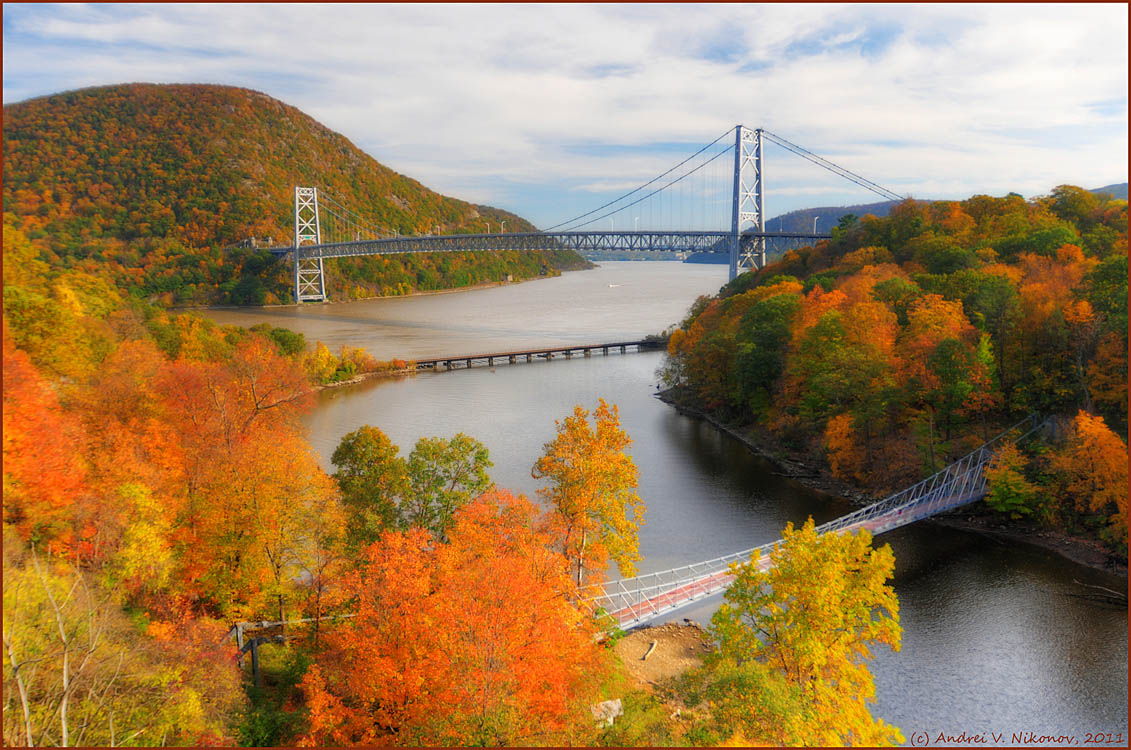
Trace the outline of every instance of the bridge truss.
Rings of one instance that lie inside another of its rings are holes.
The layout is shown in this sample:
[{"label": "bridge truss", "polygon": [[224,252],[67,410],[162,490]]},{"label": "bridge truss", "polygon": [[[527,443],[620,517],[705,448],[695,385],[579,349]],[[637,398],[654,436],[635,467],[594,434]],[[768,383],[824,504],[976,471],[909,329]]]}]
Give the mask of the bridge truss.
[{"label": "bridge truss", "polygon": [[[729,253],[733,237],[730,231],[573,231],[569,232],[518,232],[503,234],[466,234],[399,237],[304,245],[298,249],[297,258],[305,260],[389,254],[510,250],[521,251],[570,249],[581,253],[597,251],[694,252]],[[740,237],[740,247],[751,248],[760,240],[763,253],[767,242],[774,240],[796,240],[827,239],[830,235],[805,232],[747,232]],[[271,251],[279,255],[293,254],[292,248],[275,248]]]}]

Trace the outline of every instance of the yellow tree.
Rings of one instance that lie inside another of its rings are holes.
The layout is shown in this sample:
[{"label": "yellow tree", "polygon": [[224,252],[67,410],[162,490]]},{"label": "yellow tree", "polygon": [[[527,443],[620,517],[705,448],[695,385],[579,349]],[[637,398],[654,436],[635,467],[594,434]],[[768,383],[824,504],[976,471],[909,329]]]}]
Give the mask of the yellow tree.
[{"label": "yellow tree", "polygon": [[897,597],[887,582],[895,566],[890,546],[872,549],[870,532],[817,534],[811,518],[800,530],[787,525],[781,542],[770,555],[770,568],[763,573],[756,554],[749,565],[739,566],[724,603],[712,619],[712,631],[720,647],[707,661],[708,696],[721,727],[738,736],[786,745],[891,745],[904,741],[899,729],[872,717],[868,705],[875,697],[874,681],[866,664],[873,645],[881,644],[899,650],[901,633]]},{"label": "yellow tree", "polygon": [[589,412],[579,405],[572,416],[556,422],[557,436],[544,446],[545,452],[533,466],[532,477],[550,479],[551,485],[538,492],[553,505],[550,520],[551,532],[573,569],[574,577],[579,587],[587,578],[599,578],[604,572],[610,559],[616,562],[621,573],[627,576],[635,574],[635,563],[641,559],[638,549],[638,528],[643,523],[644,503],[636,493],[638,472],[632,457],[625,452],[632,441],[620,425],[618,408],[601,400],[593,413],[594,425],[590,427]]}]

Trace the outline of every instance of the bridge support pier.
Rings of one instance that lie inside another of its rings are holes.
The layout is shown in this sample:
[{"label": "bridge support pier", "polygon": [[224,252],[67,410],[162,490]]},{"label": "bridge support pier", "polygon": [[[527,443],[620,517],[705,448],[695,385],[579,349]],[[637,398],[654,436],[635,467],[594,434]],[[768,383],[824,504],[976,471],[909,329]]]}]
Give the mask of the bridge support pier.
[{"label": "bridge support pier", "polygon": [[326,301],[323,261],[320,254],[313,257],[303,257],[302,244],[321,245],[321,238],[317,188],[295,186],[294,224],[295,232],[293,256],[294,290],[296,305],[306,301]]},{"label": "bridge support pier", "polygon": [[[735,130],[734,179],[729,267],[729,279],[733,280],[738,274],[748,270],[755,270],[765,265],[764,210],[764,197],[762,167],[762,128],[751,130],[740,125]],[[757,233],[744,244],[742,234],[746,229]]]}]

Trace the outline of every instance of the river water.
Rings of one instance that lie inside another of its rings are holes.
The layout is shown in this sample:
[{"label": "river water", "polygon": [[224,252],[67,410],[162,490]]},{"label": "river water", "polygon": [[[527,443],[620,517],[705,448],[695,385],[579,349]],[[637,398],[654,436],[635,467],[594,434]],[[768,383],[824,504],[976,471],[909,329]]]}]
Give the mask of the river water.
[{"label": "river water", "polygon": [[[925,522],[884,534],[878,541],[893,547],[903,630],[902,651],[879,650],[872,664],[878,694],[872,713],[901,728],[906,738],[938,744],[939,734],[964,735],[982,745],[1075,744],[1126,745],[1128,737],[1127,612],[1078,598],[1079,582],[1126,590],[1126,580],[1077,565],[1051,553]],[[774,464],[751,454],[741,443],[702,422],[681,415],[655,398],[660,352],[559,359],[370,381],[324,392],[307,422],[311,442],[330,471],[329,456],[342,436],[364,424],[377,425],[407,454],[418,437],[468,433],[487,445],[495,465],[490,473],[498,485],[534,497],[539,483],[530,477],[531,467],[555,432],[554,420],[569,416],[575,403],[592,409],[600,396],[617,405],[641,476],[639,493],[648,508],[640,534],[643,573],[717,556],[777,539],[786,522],[802,523],[810,514],[820,524],[852,509],[847,503],[777,475]],[[295,308],[208,311],[217,322],[250,325],[262,322],[289,327],[336,349],[341,345],[363,346],[380,359],[422,357],[635,339],[680,321],[697,295],[714,293],[725,280],[726,267],[656,262],[621,262],[545,280],[465,292]],[[718,598],[673,613],[707,624]]]}]

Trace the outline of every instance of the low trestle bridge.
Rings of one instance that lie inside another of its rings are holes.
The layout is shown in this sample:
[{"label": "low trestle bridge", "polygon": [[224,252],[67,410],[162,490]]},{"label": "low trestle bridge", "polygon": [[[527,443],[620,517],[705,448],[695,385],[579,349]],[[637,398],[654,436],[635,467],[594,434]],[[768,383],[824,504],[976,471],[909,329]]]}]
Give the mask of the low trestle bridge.
[{"label": "low trestle bridge", "polygon": [[598,344],[564,345],[555,347],[441,357],[415,360],[414,364],[417,371],[449,370],[460,368],[471,368],[475,363],[491,366],[504,363],[513,364],[524,361],[531,362],[537,359],[552,359],[557,356],[568,358],[575,356],[590,357],[595,351],[607,355],[611,352],[626,353],[630,350],[641,351],[664,348],[665,342],[659,339],[648,339]]}]

